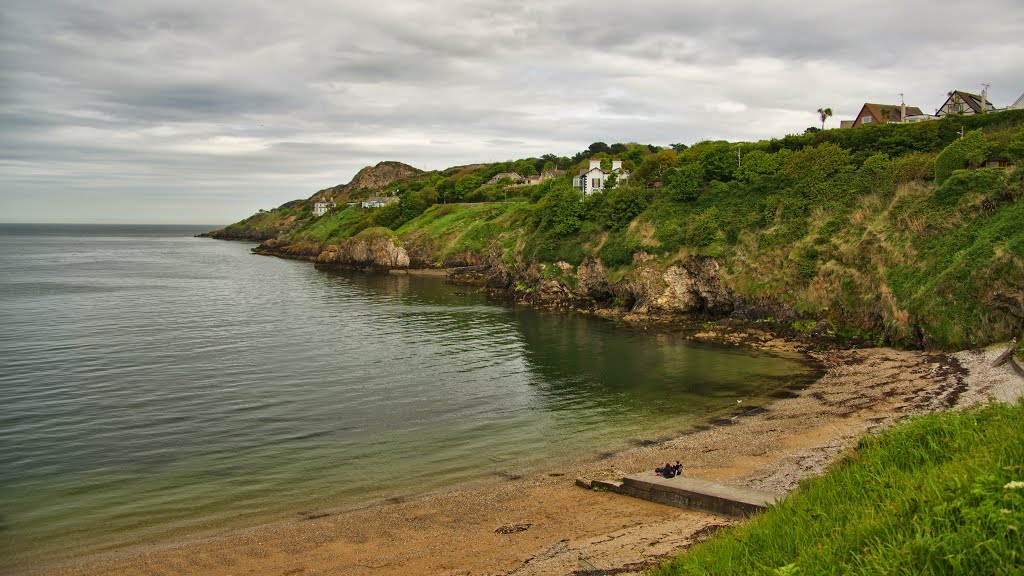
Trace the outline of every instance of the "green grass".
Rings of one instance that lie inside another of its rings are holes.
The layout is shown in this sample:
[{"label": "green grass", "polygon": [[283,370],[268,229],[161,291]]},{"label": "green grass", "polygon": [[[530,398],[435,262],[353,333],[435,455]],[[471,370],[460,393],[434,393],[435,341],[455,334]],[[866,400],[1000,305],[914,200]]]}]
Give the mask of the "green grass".
[{"label": "green grass", "polygon": [[912,419],[884,433],[863,439],[855,452],[824,475],[804,482],[797,492],[745,524],[724,531],[653,572],[661,576],[720,574],[803,575],[807,574],[848,575],[905,574],[997,575],[1024,574],[1024,400],[1015,405],[993,404],[972,411],[940,413]]},{"label": "green grass", "polygon": [[363,216],[361,207],[356,206],[346,206],[342,208],[337,208],[321,217],[314,220],[306,227],[294,235],[299,238],[314,239],[322,243],[337,239],[338,240],[345,239],[357,233]]}]

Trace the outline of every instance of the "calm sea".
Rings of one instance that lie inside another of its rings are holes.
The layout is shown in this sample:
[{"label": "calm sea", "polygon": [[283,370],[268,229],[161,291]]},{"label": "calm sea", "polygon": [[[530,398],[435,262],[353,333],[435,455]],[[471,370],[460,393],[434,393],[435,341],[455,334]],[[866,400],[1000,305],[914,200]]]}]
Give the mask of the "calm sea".
[{"label": "calm sea", "polygon": [[358,506],[375,500],[489,477],[514,475],[561,459],[582,458],[674,432],[745,402],[755,403],[783,385],[809,377],[812,371],[797,357],[691,343],[673,333],[651,333],[584,316],[549,313],[492,302],[470,289],[446,284],[439,278],[399,274],[324,273],[305,263],[250,255],[251,244],[192,238],[209,227],[0,225],[0,572],[16,572],[133,545],[155,543],[323,510]]}]

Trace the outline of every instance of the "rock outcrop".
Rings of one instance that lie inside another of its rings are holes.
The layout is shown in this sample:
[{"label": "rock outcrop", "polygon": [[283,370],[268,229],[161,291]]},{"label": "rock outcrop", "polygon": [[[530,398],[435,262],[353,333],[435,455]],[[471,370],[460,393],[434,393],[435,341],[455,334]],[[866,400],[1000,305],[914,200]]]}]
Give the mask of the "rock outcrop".
[{"label": "rock outcrop", "polygon": [[349,183],[336,186],[319,191],[310,199],[315,201],[324,200],[331,200],[337,202],[348,201],[351,192],[357,190],[367,190],[374,191],[379,190],[393,183],[407,179],[423,173],[423,171],[412,166],[396,161],[382,161],[376,165],[362,168]]},{"label": "rock outcrop", "polygon": [[408,269],[410,265],[410,259],[408,254],[405,250],[394,238],[383,235],[352,238],[338,245],[330,245],[316,257],[315,262],[318,267],[331,267],[386,270],[395,269]]}]

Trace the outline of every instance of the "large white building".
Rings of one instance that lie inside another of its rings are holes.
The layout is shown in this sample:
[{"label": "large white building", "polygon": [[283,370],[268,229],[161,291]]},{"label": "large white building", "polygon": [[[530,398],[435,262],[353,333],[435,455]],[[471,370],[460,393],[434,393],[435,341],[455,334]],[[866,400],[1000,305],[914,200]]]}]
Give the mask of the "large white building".
[{"label": "large white building", "polygon": [[322,216],[332,208],[336,205],[333,201],[320,201],[314,203],[313,210],[314,216],[318,217]]},{"label": "large white building", "polygon": [[612,173],[616,174],[617,180],[620,183],[628,179],[630,173],[623,170],[621,160],[612,160],[612,166],[610,171],[604,171],[601,167],[601,161],[597,159],[591,159],[587,170],[581,170],[580,174],[573,179],[573,186],[582,191],[584,197],[590,194],[604,190],[605,184]]}]

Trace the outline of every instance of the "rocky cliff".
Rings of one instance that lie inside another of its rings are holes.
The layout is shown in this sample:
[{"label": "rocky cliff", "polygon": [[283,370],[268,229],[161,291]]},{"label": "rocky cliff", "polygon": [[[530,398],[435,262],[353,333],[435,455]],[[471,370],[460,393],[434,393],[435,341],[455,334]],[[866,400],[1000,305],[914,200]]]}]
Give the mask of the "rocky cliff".
[{"label": "rocky cliff", "polygon": [[331,200],[337,202],[344,202],[349,200],[353,192],[360,190],[377,191],[393,183],[408,179],[423,173],[423,171],[412,166],[396,161],[383,161],[373,166],[366,166],[358,172],[349,183],[336,186],[322,190],[313,195],[312,200]]}]

